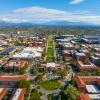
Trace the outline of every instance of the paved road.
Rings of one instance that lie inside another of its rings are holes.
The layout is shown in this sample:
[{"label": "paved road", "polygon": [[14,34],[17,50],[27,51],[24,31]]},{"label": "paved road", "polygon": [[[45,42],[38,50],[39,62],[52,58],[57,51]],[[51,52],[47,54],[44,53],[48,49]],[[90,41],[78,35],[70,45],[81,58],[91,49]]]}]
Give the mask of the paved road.
[{"label": "paved road", "polygon": [[26,70],[26,74],[24,75],[27,75],[32,81],[36,76],[31,75],[30,73],[31,67],[32,69],[33,64],[30,64]]},{"label": "paved road", "polygon": [[56,50],[55,45],[55,41],[53,39],[54,51],[54,55],[55,61],[56,63],[56,57],[57,59],[56,54]]},{"label": "paved road", "polygon": [[43,96],[43,100],[48,100],[47,97],[48,94],[59,94],[60,90],[61,89],[51,90],[46,90],[41,87],[40,90],[44,95]]},{"label": "paved road", "polygon": [[[48,41],[47,39],[46,49],[46,53],[47,55],[48,47]],[[46,61],[47,56],[45,54],[44,61]]]}]

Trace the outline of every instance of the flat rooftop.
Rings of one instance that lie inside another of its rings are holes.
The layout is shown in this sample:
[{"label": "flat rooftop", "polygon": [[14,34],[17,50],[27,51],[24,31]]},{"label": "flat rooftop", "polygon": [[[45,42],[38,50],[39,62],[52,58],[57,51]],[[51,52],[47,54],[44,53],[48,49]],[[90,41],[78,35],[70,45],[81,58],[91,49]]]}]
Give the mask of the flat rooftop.
[{"label": "flat rooftop", "polygon": [[99,93],[100,91],[100,89],[96,86],[98,85],[86,85],[86,88],[89,93]]},{"label": "flat rooftop", "polygon": [[19,96],[21,93],[22,89],[17,89],[12,99],[13,100],[18,100]]},{"label": "flat rooftop", "polygon": [[0,94],[2,92],[4,88],[0,88]]},{"label": "flat rooftop", "polygon": [[33,57],[32,53],[26,53],[22,52],[24,53],[21,52],[19,53],[18,53],[12,56],[12,58],[32,58]]},{"label": "flat rooftop", "polygon": [[76,53],[76,55],[85,56],[87,56],[83,53]]},{"label": "flat rooftop", "polygon": [[79,52],[86,53],[90,51],[84,49],[80,49]]},{"label": "flat rooftop", "polygon": [[16,49],[17,48],[11,47],[8,48],[4,51],[1,53],[9,53]]},{"label": "flat rooftop", "polygon": [[92,99],[96,99],[100,100],[100,94],[88,94],[91,100]]},{"label": "flat rooftop", "polygon": [[71,44],[67,44],[63,46],[67,47],[73,47],[73,45]]},{"label": "flat rooftop", "polygon": [[23,49],[22,52],[35,52],[35,51],[39,52],[43,52],[43,48],[39,47],[27,47]]},{"label": "flat rooftop", "polygon": [[62,35],[60,36],[70,37],[74,37],[74,35]]}]

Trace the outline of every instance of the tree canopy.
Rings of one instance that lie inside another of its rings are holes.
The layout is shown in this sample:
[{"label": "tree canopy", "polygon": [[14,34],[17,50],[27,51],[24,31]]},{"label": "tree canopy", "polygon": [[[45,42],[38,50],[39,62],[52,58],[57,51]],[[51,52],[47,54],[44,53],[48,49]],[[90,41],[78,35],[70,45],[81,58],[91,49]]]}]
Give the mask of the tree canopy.
[{"label": "tree canopy", "polygon": [[25,88],[29,89],[30,87],[30,80],[25,81],[27,80],[20,80],[19,82],[18,80],[16,87],[19,88]]},{"label": "tree canopy", "polygon": [[66,90],[64,92],[65,96],[66,94],[67,100],[76,100],[78,95],[79,95],[79,92],[76,87],[70,86],[68,86]]}]

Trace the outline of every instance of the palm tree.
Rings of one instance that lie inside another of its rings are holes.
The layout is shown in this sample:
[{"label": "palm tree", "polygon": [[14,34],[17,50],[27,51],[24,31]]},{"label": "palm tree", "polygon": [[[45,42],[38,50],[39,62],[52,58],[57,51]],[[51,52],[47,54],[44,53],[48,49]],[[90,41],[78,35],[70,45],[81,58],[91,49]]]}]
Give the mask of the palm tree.
[{"label": "palm tree", "polygon": [[78,95],[79,95],[79,92],[76,87],[70,86],[68,86],[66,90],[65,89],[64,94],[67,96],[67,100],[76,100]]}]

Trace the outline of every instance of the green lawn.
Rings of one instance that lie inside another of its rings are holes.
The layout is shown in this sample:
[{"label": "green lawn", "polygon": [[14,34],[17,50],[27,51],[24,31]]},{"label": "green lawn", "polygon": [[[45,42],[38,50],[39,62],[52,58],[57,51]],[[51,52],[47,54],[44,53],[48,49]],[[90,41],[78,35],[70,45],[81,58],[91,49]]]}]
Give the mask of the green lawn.
[{"label": "green lawn", "polygon": [[54,90],[59,88],[61,84],[55,80],[48,80],[41,82],[40,86],[41,85],[45,90]]},{"label": "green lawn", "polygon": [[49,47],[53,47],[53,41],[49,41],[48,45]]},{"label": "green lawn", "polygon": [[53,100],[53,96],[54,98],[53,94],[48,94],[47,96],[48,100]]},{"label": "green lawn", "polygon": [[47,55],[49,57],[55,56],[54,55],[54,49],[52,48],[48,48]]},{"label": "green lawn", "polygon": [[49,43],[48,45],[49,47],[53,47],[53,43]]},{"label": "green lawn", "polygon": [[49,62],[54,62],[54,57],[47,57],[46,60],[49,64]]},{"label": "green lawn", "polygon": [[31,91],[30,100],[40,100],[40,97],[38,91],[35,89],[34,89]]}]

